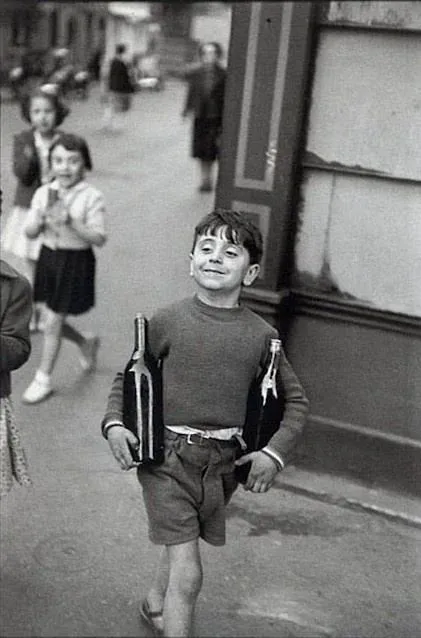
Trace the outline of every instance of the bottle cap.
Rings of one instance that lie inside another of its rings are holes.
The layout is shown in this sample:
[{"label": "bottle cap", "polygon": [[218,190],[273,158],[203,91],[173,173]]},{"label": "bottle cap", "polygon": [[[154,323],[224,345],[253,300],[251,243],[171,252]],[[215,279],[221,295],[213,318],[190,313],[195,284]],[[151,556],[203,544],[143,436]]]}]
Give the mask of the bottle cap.
[{"label": "bottle cap", "polygon": [[280,339],[276,339],[272,338],[270,341],[270,351],[274,353],[280,352],[281,348],[282,342]]}]

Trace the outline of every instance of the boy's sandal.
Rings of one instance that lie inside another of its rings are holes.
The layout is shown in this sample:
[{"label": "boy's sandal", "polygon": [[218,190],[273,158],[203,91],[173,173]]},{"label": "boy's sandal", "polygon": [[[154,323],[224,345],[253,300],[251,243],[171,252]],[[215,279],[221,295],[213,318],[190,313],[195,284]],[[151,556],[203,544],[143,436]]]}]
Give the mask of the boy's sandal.
[{"label": "boy's sandal", "polygon": [[151,611],[149,604],[146,598],[142,602],[139,610],[141,618],[145,623],[153,632],[154,636],[159,637],[163,637],[164,635],[163,631],[157,627],[154,621],[155,618],[162,618],[163,613],[162,610],[158,611]]}]

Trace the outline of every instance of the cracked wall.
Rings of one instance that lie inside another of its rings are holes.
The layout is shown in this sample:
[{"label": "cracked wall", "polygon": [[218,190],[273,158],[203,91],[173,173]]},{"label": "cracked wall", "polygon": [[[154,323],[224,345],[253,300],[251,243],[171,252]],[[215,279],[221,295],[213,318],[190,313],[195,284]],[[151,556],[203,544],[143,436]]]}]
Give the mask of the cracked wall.
[{"label": "cracked wall", "polygon": [[421,317],[421,3],[331,3],[329,20],[359,20],[365,15],[366,25],[381,18],[380,8],[360,7],[360,13],[349,5],[390,5],[383,18],[392,20],[392,7],[396,28],[408,23],[411,30],[333,29],[324,27],[320,31],[311,101],[301,194],[303,203],[295,250],[295,281],[300,286],[347,297],[379,309]]}]

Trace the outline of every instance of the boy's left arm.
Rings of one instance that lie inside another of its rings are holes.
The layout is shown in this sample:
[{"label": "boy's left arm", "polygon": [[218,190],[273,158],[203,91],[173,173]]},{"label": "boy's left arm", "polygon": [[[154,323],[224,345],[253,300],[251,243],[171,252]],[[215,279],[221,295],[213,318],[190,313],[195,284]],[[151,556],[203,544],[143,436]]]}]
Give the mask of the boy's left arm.
[{"label": "boy's left arm", "polygon": [[281,362],[279,370],[280,380],[283,386],[285,402],[284,412],[280,427],[272,437],[269,444],[264,450],[268,454],[272,454],[275,458],[280,457],[281,465],[285,466],[289,460],[293,451],[296,446],[304,428],[309,409],[309,402],[306,396],[303,388],[291,365],[286,357],[282,349],[281,351]]},{"label": "boy's left arm", "polygon": [[270,488],[278,472],[283,470],[289,459],[302,433],[308,413],[309,403],[302,386],[284,353],[281,349],[281,362],[279,370],[280,381],[283,386],[285,401],[284,413],[280,427],[272,437],[268,445],[262,450],[245,455],[235,462],[238,465],[251,460],[252,464],[245,487],[245,489],[255,492],[265,492]]}]

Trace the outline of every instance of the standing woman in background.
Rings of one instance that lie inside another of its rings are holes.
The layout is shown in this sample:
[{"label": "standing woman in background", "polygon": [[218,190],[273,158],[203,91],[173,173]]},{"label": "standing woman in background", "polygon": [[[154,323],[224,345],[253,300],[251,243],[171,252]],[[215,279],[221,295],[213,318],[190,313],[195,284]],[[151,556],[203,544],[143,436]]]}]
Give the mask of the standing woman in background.
[{"label": "standing woman in background", "polygon": [[209,192],[213,190],[213,166],[218,157],[222,127],[222,121],[226,76],[226,72],[221,63],[223,53],[221,45],[216,42],[202,44],[199,50],[200,65],[184,72],[182,77],[188,81],[188,88],[185,105],[182,115],[186,116],[193,112],[192,146],[192,157],[199,160],[201,173],[201,182],[199,188],[200,192]]}]

